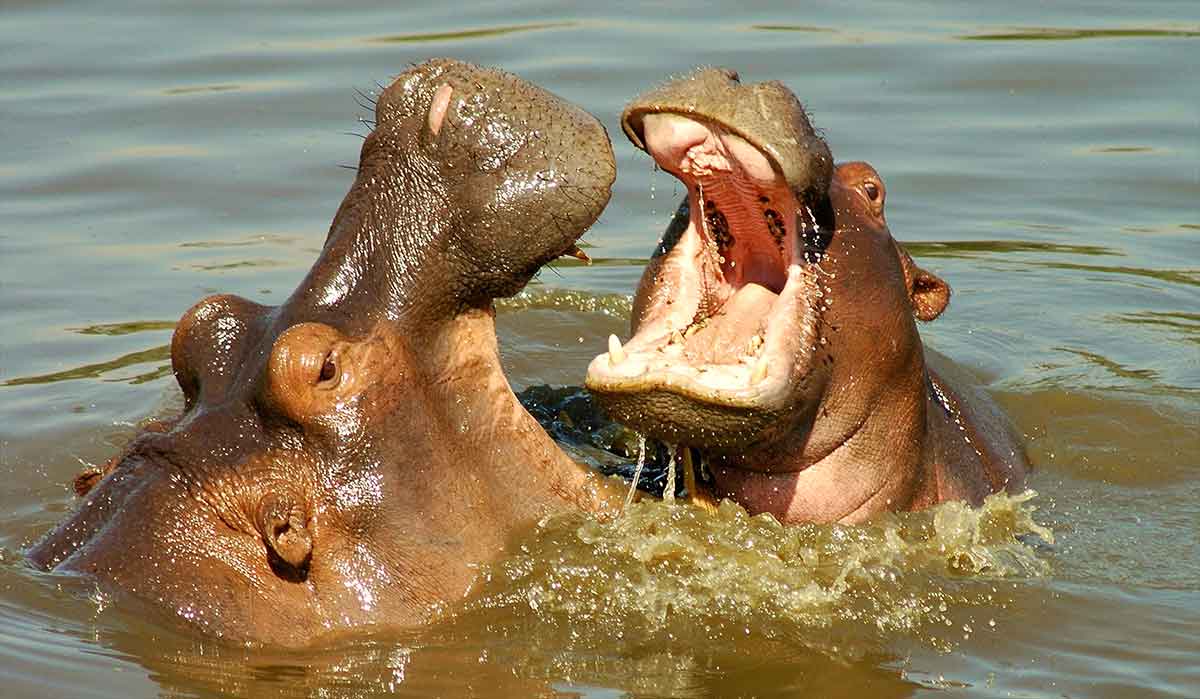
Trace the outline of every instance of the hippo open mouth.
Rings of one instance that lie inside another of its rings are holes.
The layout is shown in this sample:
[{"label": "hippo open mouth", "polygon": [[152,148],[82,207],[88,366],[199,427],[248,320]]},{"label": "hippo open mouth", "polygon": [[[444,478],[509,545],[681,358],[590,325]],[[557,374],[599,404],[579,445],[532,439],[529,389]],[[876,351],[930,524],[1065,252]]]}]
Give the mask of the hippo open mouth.
[{"label": "hippo open mouth", "polygon": [[749,95],[756,114],[715,112],[695,103],[676,104],[654,93],[638,99],[624,112],[623,125],[629,138],[687,186],[687,196],[660,244],[642,285],[653,284],[654,291],[634,306],[634,336],[624,345],[611,336],[608,352],[597,357],[589,366],[587,384],[617,419],[639,428],[639,414],[653,413],[654,436],[704,447],[736,447],[755,440],[791,406],[796,384],[807,379],[820,338],[820,316],[828,301],[821,292],[819,260],[833,230],[827,195],[831,160],[826,145],[816,136],[792,94],[774,83],[741,86],[733,74],[707,70],[686,79],[692,95],[699,81],[710,92],[729,91],[713,102],[744,105]]},{"label": "hippo open mouth", "polygon": [[[933,321],[947,306],[951,289],[942,279],[920,268],[890,234],[885,215],[886,190],[879,174],[869,163],[854,161],[833,165],[829,148],[814,131],[799,100],[779,82],[742,85],[733,72],[706,68],[635,98],[622,117],[628,138],[686,185],[688,193],[643,274],[633,302],[632,337],[625,345],[611,337],[609,351],[592,360],[586,384],[612,417],[647,436],[678,446],[688,498],[702,506],[727,497],[754,514],[769,513],[781,522],[828,521],[857,522],[885,510],[917,509],[952,498],[979,503],[987,493],[1020,486],[1026,469],[1019,444],[992,407],[976,411],[927,366],[916,321]],[[695,454],[703,467],[696,478]]]}]

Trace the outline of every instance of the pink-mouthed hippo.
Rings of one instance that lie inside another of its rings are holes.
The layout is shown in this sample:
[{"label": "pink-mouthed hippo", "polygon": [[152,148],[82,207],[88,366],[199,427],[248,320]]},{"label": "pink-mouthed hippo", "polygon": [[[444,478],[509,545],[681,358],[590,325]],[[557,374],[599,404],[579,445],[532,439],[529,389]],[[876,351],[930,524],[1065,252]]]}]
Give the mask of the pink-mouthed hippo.
[{"label": "pink-mouthed hippo", "polygon": [[886,188],[875,168],[861,161],[835,165],[829,148],[812,127],[799,100],[777,82],[743,85],[731,71],[707,68],[636,97],[623,113],[622,124],[628,138],[687,187],[687,195],[644,272],[634,300],[631,338],[623,344],[616,337],[588,369],[587,386],[614,419],[650,436],[699,451],[708,466],[703,482],[712,495],[733,499],[753,513],[770,512],[781,521],[861,521],[883,511],[919,509],[949,499],[978,503],[990,492],[1022,489],[1027,469],[1023,448],[996,406],[968,386],[954,388],[929,366],[916,323],[940,316],[951,293],[944,280],[918,267],[891,236],[884,215]]}]

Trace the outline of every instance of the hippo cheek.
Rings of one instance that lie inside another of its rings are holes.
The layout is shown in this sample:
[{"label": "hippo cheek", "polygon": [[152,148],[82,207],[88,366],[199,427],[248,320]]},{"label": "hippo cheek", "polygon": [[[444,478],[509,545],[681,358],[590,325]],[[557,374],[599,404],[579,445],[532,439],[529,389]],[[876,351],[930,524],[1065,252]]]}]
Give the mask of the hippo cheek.
[{"label": "hippo cheek", "polygon": [[132,455],[92,490],[76,512],[28,554],[36,565],[92,577],[105,591],[135,608],[145,606],[151,615],[170,616],[220,637],[244,641],[247,629],[258,629],[257,639],[291,645],[300,643],[320,630],[315,627],[311,594],[272,572],[259,537],[237,507],[229,506],[239,500],[239,494],[227,486],[203,486],[182,476],[178,470]]}]

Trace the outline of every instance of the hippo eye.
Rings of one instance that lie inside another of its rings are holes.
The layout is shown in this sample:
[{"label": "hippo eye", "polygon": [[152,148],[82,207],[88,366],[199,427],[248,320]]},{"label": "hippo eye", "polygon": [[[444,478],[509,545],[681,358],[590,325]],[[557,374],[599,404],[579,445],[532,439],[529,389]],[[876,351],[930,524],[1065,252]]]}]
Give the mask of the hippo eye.
[{"label": "hippo eye", "polygon": [[873,182],[868,181],[863,184],[864,191],[869,200],[873,202],[878,200],[879,194],[878,186]]},{"label": "hippo eye", "polygon": [[336,367],[332,353],[324,359],[318,378],[318,383],[325,383],[331,381],[335,377],[337,372]]}]

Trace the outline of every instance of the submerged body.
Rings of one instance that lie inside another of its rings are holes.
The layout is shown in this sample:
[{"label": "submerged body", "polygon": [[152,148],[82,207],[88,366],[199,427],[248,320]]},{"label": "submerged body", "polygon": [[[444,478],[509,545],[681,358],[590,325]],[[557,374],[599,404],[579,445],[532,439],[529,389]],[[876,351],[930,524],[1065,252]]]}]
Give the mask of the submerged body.
[{"label": "submerged body", "polygon": [[952,499],[978,504],[990,492],[1022,490],[1027,466],[1022,447],[999,410],[982,393],[950,385],[928,365],[915,321],[936,319],[950,300],[946,282],[919,268],[890,235],[884,215],[885,187],[870,164],[855,162],[836,165],[793,94],[777,82],[742,86],[735,73],[705,69],[636,98],[624,112],[623,125],[631,140],[686,185],[689,192],[647,267],[635,296],[631,339],[623,345],[617,340],[589,366],[587,385],[613,417],[648,435],[700,451],[708,465],[710,492],[784,521],[861,521],[883,511],[916,509]]},{"label": "submerged body", "polygon": [[478,565],[502,555],[510,537],[548,514],[568,510],[605,511],[623,493],[565,456],[517,401],[499,367],[492,299],[518,292],[545,262],[577,250],[575,240],[593,223],[608,200],[615,171],[609,141],[600,123],[580,109],[510,74],[438,59],[410,68],[378,97],[375,128],[362,147],[357,178],[336,214],[320,257],[287,302],[271,308],[229,294],[206,298],[182,316],[172,340],[172,365],[186,402],[182,415],[143,432],[104,471],[76,481],[84,499],[79,509],[27,553],[34,564],[46,569],[90,576],[109,592],[131,594],[217,636],[298,646],[326,633],[366,626],[405,626],[423,622],[437,603],[462,597]]}]

